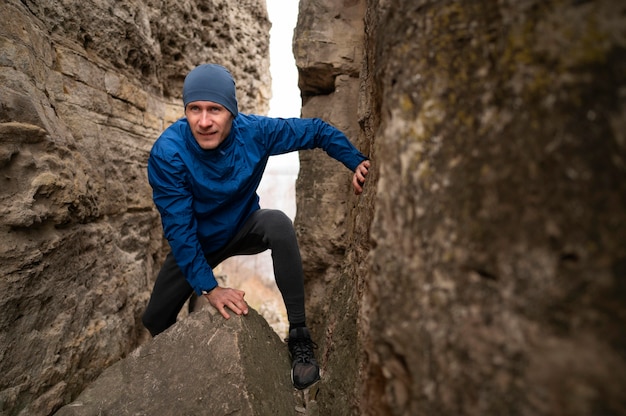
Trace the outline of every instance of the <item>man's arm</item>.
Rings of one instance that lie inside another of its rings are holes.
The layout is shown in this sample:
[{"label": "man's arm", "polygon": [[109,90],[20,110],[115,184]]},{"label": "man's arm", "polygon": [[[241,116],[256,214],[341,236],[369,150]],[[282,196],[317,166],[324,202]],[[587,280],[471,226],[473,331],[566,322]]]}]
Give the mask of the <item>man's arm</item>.
[{"label": "man's arm", "polygon": [[244,299],[245,292],[235,289],[219,287],[212,270],[205,259],[197,239],[195,221],[192,211],[191,204],[192,198],[189,191],[182,181],[183,172],[152,155],[149,160],[148,167],[148,174],[150,183],[153,188],[154,201],[161,214],[163,227],[172,251],[183,274],[198,295],[202,293],[213,307],[217,309],[226,320],[231,317],[225,310],[226,306],[238,315],[248,315],[248,306]]},{"label": "man's arm", "polygon": [[185,174],[182,162],[175,157],[166,159],[151,153],[148,163],[148,178],[153,191],[153,200],[160,213],[164,232],[177,263],[189,283],[199,296],[203,290],[212,290],[217,284],[212,269],[205,260],[204,255],[197,237],[197,229],[196,220],[192,210],[193,198],[184,178]]},{"label": "man's arm", "polygon": [[263,129],[263,136],[268,140],[267,144],[270,154],[275,155],[292,151],[319,148],[323,149],[327,154],[354,172],[361,163],[368,158],[359,151],[342,131],[318,118],[310,118],[306,119],[296,118],[283,119],[263,117],[256,117]]}]

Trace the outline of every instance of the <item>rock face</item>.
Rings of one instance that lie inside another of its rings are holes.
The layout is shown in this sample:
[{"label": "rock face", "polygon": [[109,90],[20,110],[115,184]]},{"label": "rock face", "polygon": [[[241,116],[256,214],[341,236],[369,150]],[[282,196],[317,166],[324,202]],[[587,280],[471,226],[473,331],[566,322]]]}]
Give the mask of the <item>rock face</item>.
[{"label": "rock face", "polygon": [[0,414],[46,415],[75,396],[104,369],[130,352],[146,335],[139,320],[164,252],[158,215],[153,206],[145,171],[148,152],[163,127],[182,115],[180,90],[185,73],[200,62],[217,61],[230,68],[238,82],[240,108],[247,112],[266,112],[269,98],[268,23],[264,1],[138,1],[90,0],[28,1],[6,0],[0,6],[0,168],[2,184],[0,188],[0,293]]},{"label": "rock face", "polygon": [[234,316],[227,321],[212,308],[208,307],[194,313],[134,351],[128,357],[106,369],[76,400],[60,409],[55,416],[128,415],[271,415],[296,415],[290,375],[290,363],[286,346],[258,313],[252,309],[246,317]]},{"label": "rock face", "polygon": [[[298,230],[303,241],[310,294],[310,314],[326,373],[320,388],[320,414],[399,415],[553,415],[626,414],[626,404],[620,386],[626,385],[626,290],[626,17],[624,5],[614,1],[435,2],[386,0],[346,1],[302,0],[300,7],[316,20],[300,17],[294,47],[304,92],[315,97],[306,97],[303,114],[323,116],[349,132],[356,144],[375,162],[364,194],[359,200],[349,195],[348,175],[339,168],[321,164],[326,155],[302,159],[298,190]],[[342,44],[359,26],[364,21],[363,36],[351,46],[363,51],[362,67],[347,65],[350,48]],[[345,80],[353,81],[355,68],[361,68],[359,87],[346,87]],[[360,18],[350,17],[360,9]]]},{"label": "rock face", "polygon": [[[307,321],[321,350],[317,355],[326,358],[320,361],[324,372],[319,404],[321,414],[345,414],[359,399],[354,391],[356,380],[362,376],[359,368],[364,351],[358,344],[357,320],[359,310],[358,291],[363,281],[359,274],[345,267],[364,263],[364,258],[347,250],[350,241],[357,236],[352,233],[352,214],[372,209],[361,205],[364,199],[352,195],[351,172],[320,150],[300,152],[300,172],[296,186],[297,212],[295,222],[301,249],[306,278]],[[369,146],[360,138],[358,118],[359,89],[361,83],[359,76],[363,59],[363,19],[366,9],[364,1],[337,2],[332,0],[307,1],[302,0],[294,40],[294,54],[299,73],[299,85],[303,96],[302,117],[319,117],[343,130],[364,154],[369,154]]]}]

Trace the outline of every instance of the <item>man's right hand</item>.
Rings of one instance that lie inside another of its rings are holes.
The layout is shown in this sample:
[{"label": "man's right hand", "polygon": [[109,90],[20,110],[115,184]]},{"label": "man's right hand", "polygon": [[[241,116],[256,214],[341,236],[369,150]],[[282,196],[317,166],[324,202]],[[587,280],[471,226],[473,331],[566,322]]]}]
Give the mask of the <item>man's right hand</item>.
[{"label": "man's right hand", "polygon": [[240,290],[229,288],[223,288],[218,286],[213,289],[204,295],[212,306],[218,310],[225,319],[229,319],[230,316],[224,307],[227,307],[238,315],[248,315],[248,306],[245,300],[244,301],[245,292]]}]

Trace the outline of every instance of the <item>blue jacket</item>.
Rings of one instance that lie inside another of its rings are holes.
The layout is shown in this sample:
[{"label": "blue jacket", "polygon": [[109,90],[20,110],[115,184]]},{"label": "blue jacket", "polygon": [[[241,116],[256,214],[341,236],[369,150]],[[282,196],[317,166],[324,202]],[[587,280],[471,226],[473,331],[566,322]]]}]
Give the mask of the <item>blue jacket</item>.
[{"label": "blue jacket", "polygon": [[279,119],[240,113],[233,121],[230,134],[219,147],[213,150],[203,150],[195,141],[186,118],[182,118],[167,128],[153,145],[148,162],[148,178],[153,190],[153,200],[161,215],[163,229],[177,263],[193,289],[200,295],[203,290],[209,290],[218,285],[204,255],[218,251],[232,238],[253,212],[259,209],[259,198],[256,192],[266,166],[269,156],[305,149],[322,148],[331,156],[353,171],[366,157],[357,150],[343,133],[319,119]]}]

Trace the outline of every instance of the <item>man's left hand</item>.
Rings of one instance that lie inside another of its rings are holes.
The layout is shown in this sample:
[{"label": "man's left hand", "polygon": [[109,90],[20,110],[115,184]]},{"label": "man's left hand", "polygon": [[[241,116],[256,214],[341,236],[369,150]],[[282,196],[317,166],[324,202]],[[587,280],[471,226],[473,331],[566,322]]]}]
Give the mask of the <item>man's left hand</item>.
[{"label": "man's left hand", "polygon": [[365,160],[359,164],[355,170],[353,177],[352,182],[354,189],[356,195],[360,195],[363,191],[363,187],[370,167],[370,160]]}]

